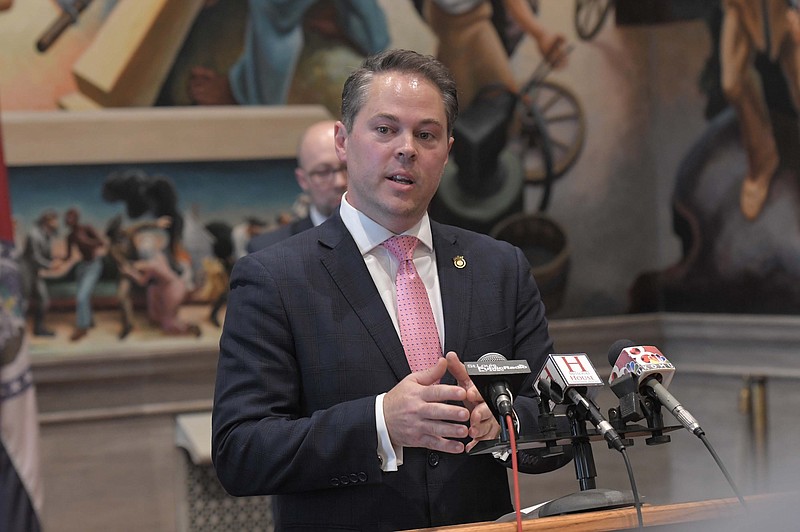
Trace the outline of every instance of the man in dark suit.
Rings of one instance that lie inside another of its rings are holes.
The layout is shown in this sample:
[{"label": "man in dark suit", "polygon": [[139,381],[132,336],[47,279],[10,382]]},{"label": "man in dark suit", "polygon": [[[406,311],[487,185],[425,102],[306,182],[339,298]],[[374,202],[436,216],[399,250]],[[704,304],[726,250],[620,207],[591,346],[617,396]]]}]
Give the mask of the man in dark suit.
[{"label": "man in dark suit", "polygon": [[[540,294],[522,250],[487,236],[431,221],[425,211],[440,182],[453,140],[452,131],[457,114],[456,86],[447,70],[432,57],[395,49],[370,58],[345,81],[341,122],[336,123],[335,142],[338,159],[348,167],[348,188],[338,212],[319,226],[238,260],[232,275],[229,305],[221,341],[213,414],[212,455],[218,477],[231,495],[273,495],[274,518],[278,530],[396,530],[492,520],[512,511],[506,469],[490,454],[468,455],[477,442],[496,438],[501,429],[470,379],[462,361],[473,361],[489,351],[528,361],[532,370],[514,403],[522,434],[538,429],[532,384],[552,346]],[[386,242],[396,235],[416,236],[413,263],[434,318],[438,359],[412,373],[406,354],[415,347],[401,342],[404,308],[395,290],[395,275],[400,265]]]},{"label": "man in dark suit", "polygon": [[266,232],[251,239],[247,246],[248,252],[257,251],[322,223],[337,209],[347,185],[347,174],[345,165],[338,160],[334,144],[334,129],[335,121],[327,120],[317,122],[304,131],[298,144],[297,154],[298,164],[295,170],[295,176],[299,185],[310,200],[308,216],[279,227],[275,230]]}]

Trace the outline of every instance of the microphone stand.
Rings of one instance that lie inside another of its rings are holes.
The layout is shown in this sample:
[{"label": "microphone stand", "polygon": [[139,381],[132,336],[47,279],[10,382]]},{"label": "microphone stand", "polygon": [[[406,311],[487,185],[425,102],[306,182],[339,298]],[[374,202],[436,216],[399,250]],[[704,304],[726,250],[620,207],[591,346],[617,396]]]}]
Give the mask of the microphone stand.
[{"label": "microphone stand", "polygon": [[573,405],[567,409],[567,416],[570,421],[571,439],[574,452],[574,463],[580,490],[584,491],[592,489],[596,489],[596,484],[595,479],[597,475],[591,445],[586,427],[585,419],[577,413],[577,408]]},{"label": "microphone stand", "polygon": [[[645,441],[647,445],[656,445],[671,442],[671,437],[663,434],[664,430],[673,430],[664,425],[660,402],[651,396],[640,394],[638,379],[633,375],[628,373],[612,381],[610,386],[619,400],[619,406],[608,410],[609,421],[616,431],[621,435],[643,427],[637,425],[629,426],[628,422],[637,422],[645,418],[647,425],[646,433],[650,435]],[[633,439],[629,438],[623,441],[626,446],[633,446]]]},{"label": "microphone stand", "polygon": [[[596,487],[596,469],[591,447],[590,435],[586,427],[587,413],[575,405],[570,405],[567,409],[567,417],[570,423],[571,444],[573,448],[575,469],[580,491],[553,500],[541,506],[537,513],[538,517],[545,517],[591,511],[634,506],[635,502],[632,492],[628,491],[624,492]],[[544,426],[553,428],[553,436],[555,436],[553,415],[549,408],[549,401],[540,401],[540,423],[544,422]],[[548,450],[555,447],[552,440],[547,442]]]},{"label": "microphone stand", "polygon": [[652,429],[652,436],[645,439],[646,445],[655,445],[667,443],[671,441],[671,437],[663,434],[664,426],[660,402],[650,397],[643,398],[643,410],[648,428]]},{"label": "microphone stand", "polygon": [[539,428],[545,443],[545,450],[540,450],[538,454],[543,458],[553,457],[564,453],[564,446],[556,444],[558,438],[556,418],[550,407],[550,400],[543,401],[540,395],[536,394],[535,399],[540,413],[538,417]]}]

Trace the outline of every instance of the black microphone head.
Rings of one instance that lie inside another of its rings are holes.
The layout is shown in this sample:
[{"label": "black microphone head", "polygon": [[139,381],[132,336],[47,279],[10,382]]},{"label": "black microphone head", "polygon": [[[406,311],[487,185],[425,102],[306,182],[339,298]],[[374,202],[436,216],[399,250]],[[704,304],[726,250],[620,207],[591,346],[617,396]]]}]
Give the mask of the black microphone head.
[{"label": "black microphone head", "polygon": [[521,387],[524,380],[530,373],[530,369],[526,360],[508,360],[504,355],[494,352],[484,353],[476,362],[468,361],[464,362],[468,374],[481,395],[496,417],[500,415],[497,405],[499,397],[507,398],[509,402],[513,400],[513,396]]},{"label": "black microphone head", "polygon": [[638,345],[631,340],[627,339],[621,339],[614,342],[609,349],[607,356],[610,365],[614,366],[622,350],[629,347],[633,347]]}]

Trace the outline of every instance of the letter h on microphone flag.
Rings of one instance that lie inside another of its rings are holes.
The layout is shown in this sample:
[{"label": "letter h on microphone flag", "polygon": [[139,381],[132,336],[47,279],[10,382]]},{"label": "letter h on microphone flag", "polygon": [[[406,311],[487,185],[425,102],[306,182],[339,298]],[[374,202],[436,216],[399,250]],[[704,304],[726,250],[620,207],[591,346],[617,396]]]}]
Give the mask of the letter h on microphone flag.
[{"label": "letter h on microphone flag", "polygon": [[37,532],[41,529],[40,518],[43,499],[43,489],[39,476],[39,434],[36,399],[28,353],[27,336],[25,332],[25,305],[19,268],[14,251],[13,232],[7,169],[3,152],[2,131],[0,128],[0,530],[10,532]]}]

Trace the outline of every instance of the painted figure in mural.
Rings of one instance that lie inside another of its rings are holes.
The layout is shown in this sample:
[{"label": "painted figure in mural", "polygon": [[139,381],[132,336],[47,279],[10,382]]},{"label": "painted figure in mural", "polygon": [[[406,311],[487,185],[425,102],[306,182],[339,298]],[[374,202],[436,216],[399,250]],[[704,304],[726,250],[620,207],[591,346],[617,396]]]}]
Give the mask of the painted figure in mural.
[{"label": "painted figure in mural", "polygon": [[561,34],[550,32],[539,22],[534,7],[529,0],[426,0],[419,4],[424,18],[438,38],[437,57],[451,70],[459,88],[462,108],[466,109],[482,88],[500,83],[513,92],[517,92],[517,86],[508,57],[509,50],[498,31],[498,26],[493,20],[493,10],[503,10],[518,28],[534,40],[543,57],[555,67],[563,67],[566,63],[566,38]]},{"label": "painted figure in mural", "polygon": [[249,0],[244,49],[241,56],[225,76],[200,65],[192,69],[189,81],[189,93],[193,102],[203,105],[283,105],[287,103],[289,91],[304,44],[304,34],[306,30],[317,32],[345,41],[361,54],[367,55],[384,49],[389,43],[388,29],[383,12],[375,0]]},{"label": "painted figure in mural", "polygon": [[62,261],[52,255],[52,239],[57,233],[59,225],[59,216],[55,211],[49,210],[41,214],[26,236],[24,247],[20,259],[20,268],[23,286],[23,292],[33,317],[33,334],[37,336],[54,336],[54,332],[45,326],[45,317],[50,304],[50,299],[45,279],[41,276],[44,271],[57,268]]},{"label": "painted figure in mural", "polygon": [[90,225],[80,223],[80,212],[75,208],[71,208],[64,214],[64,222],[70,231],[67,237],[67,251],[65,260],[69,261],[72,257],[75,247],[80,258],[75,266],[76,290],[76,325],[70,339],[76,341],[85,336],[90,328],[94,326],[91,297],[103,271],[103,253],[106,249],[105,242],[97,231]]},{"label": "painted figure in mural", "polygon": [[248,247],[249,252],[258,250],[322,223],[338,208],[343,194],[347,186],[347,171],[345,165],[337,158],[334,142],[334,121],[328,120],[315,123],[305,130],[298,144],[297,153],[297,165],[295,175],[297,182],[309,200],[308,215],[252,239]]},{"label": "painted figure in mural", "polygon": [[792,9],[787,10],[787,19],[792,36],[796,44],[800,44],[800,5],[796,2],[791,2]]},{"label": "painted figure in mural", "polygon": [[208,320],[216,327],[220,327],[219,313],[227,302],[228,286],[231,271],[236,258],[236,254],[233,236],[234,231],[228,223],[220,221],[213,221],[205,225],[205,229],[213,236],[212,256],[204,257],[202,261],[204,276],[204,282],[197,294],[199,299],[212,302]]},{"label": "painted figure in mural", "polygon": [[130,267],[131,262],[136,258],[134,245],[129,231],[122,227],[122,216],[118,215],[109,222],[106,231],[106,235],[109,240],[109,254],[116,265],[118,273],[117,284],[117,298],[121,313],[120,317],[121,327],[118,337],[121,341],[126,338],[133,328],[133,305],[131,295],[131,277],[126,272]]},{"label": "painted figure in mural", "polygon": [[248,253],[247,248],[252,239],[262,234],[268,229],[268,225],[266,221],[254,216],[247,216],[244,221],[236,225],[232,228],[230,237],[232,241],[233,251],[234,258],[240,258]]},{"label": "painted figure in mural", "polygon": [[117,297],[121,312],[120,321],[121,327],[117,337],[121,340],[125,339],[133,329],[134,323],[134,316],[132,296],[132,280],[138,273],[132,273],[133,264],[138,258],[137,252],[134,242],[134,236],[140,231],[156,229],[166,230],[171,226],[171,219],[167,217],[162,217],[152,222],[140,222],[123,228],[121,215],[117,215],[109,223],[106,230],[106,235],[109,240],[109,254],[116,264],[118,273],[117,283]]},{"label": "painted figure in mural", "polygon": [[147,216],[157,219],[161,217],[169,217],[171,224],[168,229],[169,243],[165,252],[171,266],[183,279],[189,287],[192,283],[192,273],[191,258],[183,245],[184,217],[178,206],[178,196],[173,181],[164,175],[150,175],[139,169],[125,169],[110,174],[103,183],[102,196],[105,201],[112,202],[120,201],[124,203],[128,217],[135,220]]},{"label": "painted figure in mural", "polygon": [[187,286],[170,264],[166,251],[168,247],[168,238],[163,230],[138,230],[132,237],[138,258],[124,271],[138,284],[146,288],[146,298],[147,314],[151,323],[171,335],[193,335],[197,337],[201,336],[201,329],[197,324],[185,321],[179,317],[179,311],[188,293]]},{"label": "painted figure in mural", "polygon": [[[525,359],[533,370],[514,403],[520,426],[536,432],[538,413],[531,384],[553,347],[538,287],[521,250],[485,235],[437,223],[426,214],[449,157],[458,106],[456,85],[446,68],[434,58],[405,50],[391,50],[369,58],[346,80],[342,100],[342,121],[336,123],[334,136],[338,160],[348,168],[348,188],[337,212],[320,225],[238,260],[233,270],[226,319],[221,338],[212,423],[212,455],[216,472],[226,490],[236,496],[272,494],[276,530],[395,530],[494,520],[512,510],[506,467],[490,454],[467,455],[479,441],[496,438],[501,428],[470,379],[462,360],[474,361],[487,352],[500,349],[510,359]],[[432,358],[412,370],[406,355],[414,343],[401,330],[395,281],[400,262],[391,250],[399,234],[409,241],[432,323],[426,337]]]},{"label": "painted figure in mural", "polygon": [[792,37],[789,4],[786,0],[723,0],[724,11],[720,47],[722,86],[726,98],[736,111],[740,124],[741,137],[748,159],[748,171],[742,184],[740,198],[741,211],[748,220],[755,220],[761,211],[768,195],[770,183],[779,169],[780,162],[778,146],[775,139],[763,89],[755,65],[756,54],[763,54],[770,60],[779,64],[783,72],[795,109],[800,110],[800,48]]},{"label": "painted figure in mural", "polygon": [[204,282],[198,293],[198,298],[212,302],[208,319],[216,328],[221,326],[219,314],[227,302],[228,286],[233,261],[231,256],[224,259],[216,257],[204,257],[202,260],[202,266],[204,274]]}]

